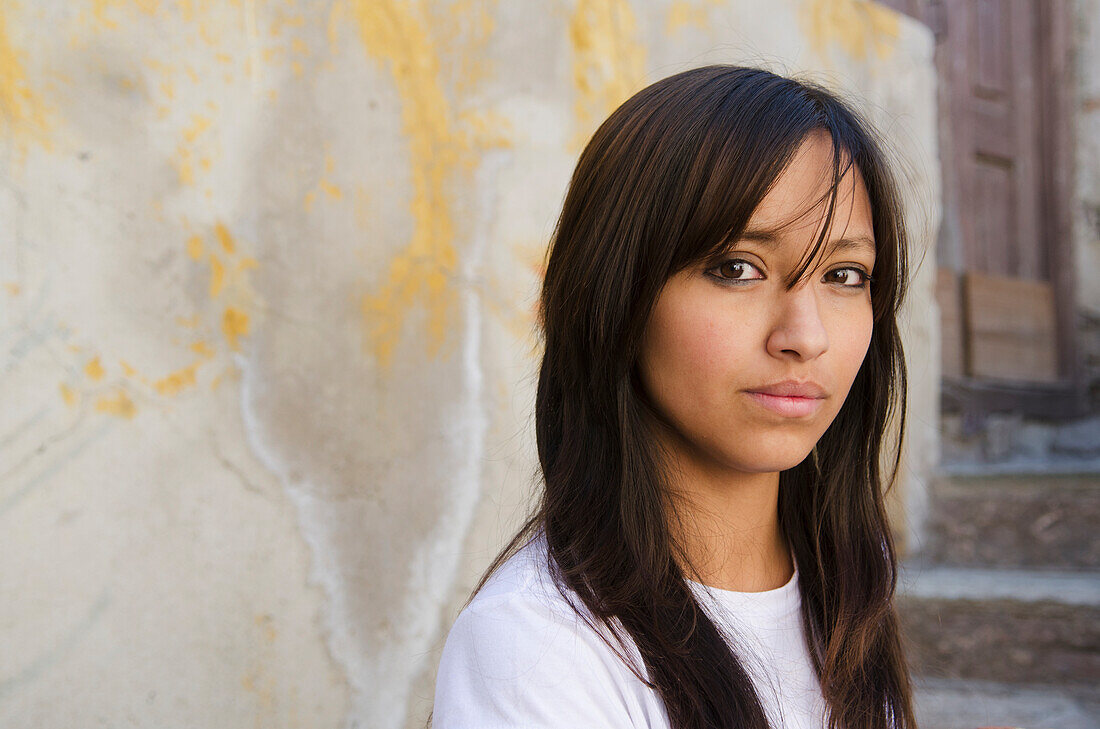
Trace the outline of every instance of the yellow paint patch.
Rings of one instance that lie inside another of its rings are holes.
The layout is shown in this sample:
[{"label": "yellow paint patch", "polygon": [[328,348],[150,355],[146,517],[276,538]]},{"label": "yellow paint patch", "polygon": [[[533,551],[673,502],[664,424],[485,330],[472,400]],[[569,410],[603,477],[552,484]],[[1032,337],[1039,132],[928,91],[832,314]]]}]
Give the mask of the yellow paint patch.
[{"label": "yellow paint patch", "polygon": [[213,357],[215,353],[214,350],[204,341],[200,340],[195,342],[190,346],[191,350],[208,359]]},{"label": "yellow paint patch", "polygon": [[269,32],[272,37],[278,37],[286,27],[302,27],[305,23],[305,18],[300,14],[296,15],[290,16],[285,15],[277,17],[272,23],[269,29]]},{"label": "yellow paint patch", "polygon": [[159,0],[92,0],[92,13],[98,24],[107,29],[117,29],[118,25],[117,21],[107,16],[108,12],[135,9],[146,15],[154,15],[158,12]]},{"label": "yellow paint patch", "polygon": [[[537,354],[541,344],[537,335],[537,330],[532,324],[537,321],[538,311],[538,296],[530,294],[531,289],[526,290],[526,299],[518,301],[515,295],[516,284],[513,278],[504,283],[498,277],[490,275],[487,288],[483,293],[484,299],[512,333],[516,341],[525,343],[529,354]],[[533,289],[537,292],[537,284],[545,278],[546,246],[544,241],[532,241],[527,244],[517,244],[510,247],[522,270],[530,274],[536,285]]]},{"label": "yellow paint patch", "polygon": [[346,10],[343,3],[337,2],[331,8],[326,28],[326,34],[330,49],[334,56],[338,46],[339,30],[345,25],[345,14]]},{"label": "yellow paint patch", "polygon": [[665,33],[672,36],[687,27],[692,26],[705,30],[710,28],[709,10],[722,4],[722,0],[708,0],[704,3],[692,2],[685,0],[676,0],[668,6],[665,23]]},{"label": "yellow paint patch", "polygon": [[451,59],[450,67],[456,96],[463,97],[480,84],[490,78],[492,70],[486,54],[466,51],[464,46],[484,47],[496,26],[495,20],[489,11],[491,3],[484,0],[456,0],[447,7],[446,16],[436,34],[438,49],[441,56]]},{"label": "yellow paint patch", "polygon": [[107,0],[93,0],[92,8],[94,16],[100,25],[110,29],[114,29],[118,27],[116,21],[106,18],[106,10],[108,6]]},{"label": "yellow paint patch", "polygon": [[865,61],[872,54],[879,59],[888,58],[895,50],[900,32],[898,12],[870,0],[806,0],[800,7],[800,26],[813,45],[815,51],[823,55],[830,46],[837,46],[855,61]]},{"label": "yellow paint patch", "polygon": [[5,282],[4,286],[9,295],[16,296],[20,294],[21,288],[19,284],[14,282]]},{"label": "yellow paint patch", "polygon": [[201,363],[197,361],[154,382],[153,386],[157,393],[163,396],[176,395],[180,390],[196,385],[196,372]]},{"label": "yellow paint patch", "polygon": [[[209,295],[212,300],[219,299],[222,313],[217,326],[235,351],[239,348],[239,339],[248,335],[250,327],[249,308],[253,306],[254,294],[248,282],[248,272],[259,267],[259,261],[253,257],[240,255],[240,247],[233,233],[223,221],[216,221],[213,226],[213,236],[220,251],[210,250],[206,259],[209,265]],[[202,237],[193,234],[186,243],[190,257],[197,261],[201,260],[204,248]],[[196,341],[191,346],[191,350],[207,358],[214,356],[214,351],[205,341]],[[194,329],[201,323],[198,315],[188,319],[179,317],[175,320],[181,326]],[[173,379],[170,375],[164,379],[166,387],[179,382],[179,378]],[[186,369],[175,375],[186,377]]]},{"label": "yellow paint patch", "polygon": [[95,381],[101,380],[105,375],[105,371],[100,362],[100,358],[97,356],[85,365],[84,370],[86,376]]},{"label": "yellow paint patch", "polygon": [[573,51],[572,68],[577,95],[575,110],[579,136],[575,143],[579,146],[605,117],[640,88],[644,80],[645,48],[637,37],[636,22],[628,0],[579,0],[569,21],[569,33]]},{"label": "yellow paint patch", "polygon": [[210,253],[210,298],[215,298],[220,294],[224,286],[225,280],[225,268],[221,261],[215,254]]},{"label": "yellow paint patch", "polygon": [[187,242],[187,254],[194,260],[200,260],[203,253],[203,245],[201,237],[197,235],[192,235]]},{"label": "yellow paint patch", "polygon": [[[212,125],[211,117],[201,114],[192,114],[190,124],[182,130],[183,142],[177,146],[177,157],[174,161],[182,184],[192,185],[195,180],[195,167],[194,162],[195,152],[198,148],[196,143],[199,139]],[[212,160],[207,154],[199,158],[199,167],[207,172],[212,166]]]},{"label": "yellow paint patch", "polygon": [[228,367],[211,380],[210,389],[211,391],[215,391],[220,385],[223,380],[227,378],[232,379],[239,377],[239,371],[230,367]]},{"label": "yellow paint patch", "polygon": [[62,397],[66,405],[72,406],[76,404],[78,400],[77,393],[70,387],[66,384],[62,383],[59,387]]},{"label": "yellow paint patch", "polygon": [[222,332],[229,344],[230,348],[235,351],[239,351],[239,339],[248,335],[249,331],[249,316],[244,312],[234,307],[230,307],[225,309],[223,316],[222,327]]},{"label": "yellow paint patch", "polygon": [[277,633],[273,626],[273,619],[271,615],[266,614],[256,615],[254,621],[256,625],[263,629],[263,636],[266,642],[271,643],[275,640]]},{"label": "yellow paint patch", "polygon": [[463,123],[470,131],[476,147],[483,149],[488,148],[509,148],[513,147],[512,138],[512,128],[510,120],[506,117],[490,110],[465,111],[460,117]]},{"label": "yellow paint patch", "polygon": [[330,39],[335,39],[336,18],[349,11],[368,54],[390,71],[402,104],[402,124],[409,143],[413,190],[410,209],[414,222],[412,238],[393,260],[378,290],[362,297],[361,308],[366,330],[366,341],[381,367],[388,368],[411,309],[421,305],[427,312],[428,356],[438,356],[444,346],[458,302],[454,281],[458,260],[455,244],[454,204],[448,189],[460,172],[469,172],[476,162],[475,141],[451,108],[442,81],[442,61],[429,31],[428,11],[424,0],[400,2],[395,0],[351,0],[337,4],[329,23]]},{"label": "yellow paint patch", "polygon": [[144,66],[165,76],[173,74],[175,71],[175,67],[172,63],[160,61],[159,59],[149,57],[145,57],[142,62]]},{"label": "yellow paint patch", "polygon": [[215,226],[215,234],[224,252],[230,255],[235,254],[235,242],[227,227],[220,220]]},{"label": "yellow paint patch", "polygon": [[[217,144],[217,136],[209,133],[218,123],[207,114],[192,114],[189,101],[196,94],[183,92],[179,84],[192,84],[221,94],[220,81],[232,86],[242,79],[261,76],[263,61],[276,56],[286,65],[291,49],[300,59],[311,52],[300,37],[277,41],[281,48],[272,48],[266,30],[305,25],[307,20],[300,13],[287,17],[294,4],[283,0],[170,0],[84,0],[75,14],[78,31],[73,46],[83,41],[84,49],[104,27],[135,36],[155,35],[163,38],[161,57],[142,57],[140,71],[150,70],[148,84],[128,78],[119,83],[143,90],[152,89],[150,101],[157,119],[172,122],[189,117],[188,121],[178,125],[182,143],[171,159],[181,185],[196,185],[196,174],[210,170],[220,157],[214,150],[197,148],[196,144]],[[184,47],[194,48],[197,43],[208,45],[201,66],[169,61]],[[14,66],[0,58],[0,73]],[[310,69],[299,66],[293,69],[296,75],[304,75]],[[204,100],[201,105],[210,109],[218,108],[214,101]],[[141,18],[142,14],[155,17],[154,22]],[[247,91],[254,93],[262,90],[254,86]],[[215,64],[220,70],[212,73]]]},{"label": "yellow paint patch", "polygon": [[0,136],[20,142],[20,157],[24,157],[27,142],[33,141],[48,151],[53,148],[48,136],[47,108],[40,98],[29,86],[23,60],[25,53],[13,47],[9,39],[7,14],[18,5],[10,1],[0,4]]},{"label": "yellow paint patch", "polygon": [[177,170],[180,183],[186,185],[191,185],[194,181],[194,171],[191,159],[191,150],[180,144],[177,148],[177,158],[173,162]]},{"label": "yellow paint patch", "polygon": [[[332,199],[339,200],[343,198],[343,191],[341,187],[331,181],[328,177],[334,170],[335,164],[333,157],[326,150],[325,157],[325,169],[324,174],[318,185],[319,189]],[[312,190],[307,192],[304,197],[305,212],[310,212],[317,198],[318,194],[316,190]]]},{"label": "yellow paint patch", "polygon": [[192,124],[182,132],[187,143],[193,143],[197,137],[203,133],[211,124],[210,118],[199,114],[192,114]]},{"label": "yellow paint patch", "polygon": [[119,417],[124,417],[131,420],[136,414],[136,407],[125,391],[119,389],[114,396],[105,396],[101,397],[96,401],[95,406],[96,411]]},{"label": "yellow paint patch", "polygon": [[195,315],[189,318],[181,317],[176,317],[176,323],[181,326],[188,328],[196,328],[199,324],[199,315]]},{"label": "yellow paint patch", "polygon": [[124,360],[120,360],[119,363],[124,373],[128,377],[133,377],[137,374],[137,370]]}]

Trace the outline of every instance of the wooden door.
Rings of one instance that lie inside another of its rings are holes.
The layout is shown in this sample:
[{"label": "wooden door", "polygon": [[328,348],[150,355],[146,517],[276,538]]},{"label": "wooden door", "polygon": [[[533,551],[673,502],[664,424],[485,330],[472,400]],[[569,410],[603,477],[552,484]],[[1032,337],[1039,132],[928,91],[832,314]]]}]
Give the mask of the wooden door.
[{"label": "wooden door", "polygon": [[949,115],[953,152],[951,160],[960,234],[956,249],[941,274],[958,295],[939,304],[957,306],[959,363],[961,371],[948,374],[1016,381],[1053,382],[1058,380],[1057,331],[1052,283],[1040,223],[1042,213],[1040,166],[1038,15],[1035,0],[944,0],[944,19],[947,31],[942,50],[951,72],[943,81],[950,104]]},{"label": "wooden door", "polygon": [[[940,140],[944,198],[944,226],[938,242],[937,300],[942,314],[943,377],[953,388],[1030,390],[1049,412],[1051,386],[1069,394],[1077,384],[1073,322],[1073,302],[1068,200],[1071,187],[1070,121],[1067,23],[1069,11],[1064,0],[890,0],[886,3],[927,23],[937,36],[936,58],[940,84]],[[1063,403],[1072,411],[1071,397]]]}]

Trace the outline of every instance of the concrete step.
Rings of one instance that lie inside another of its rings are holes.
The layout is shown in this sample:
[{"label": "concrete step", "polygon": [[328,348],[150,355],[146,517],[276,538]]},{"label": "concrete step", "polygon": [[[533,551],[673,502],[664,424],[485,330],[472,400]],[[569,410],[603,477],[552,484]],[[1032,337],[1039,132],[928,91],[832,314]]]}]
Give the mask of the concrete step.
[{"label": "concrete step", "polygon": [[903,563],[898,586],[897,604],[910,662],[915,672],[930,678],[982,680],[1013,684],[1041,684],[1081,687],[1100,687],[1100,572],[1063,572],[923,566],[915,562]]},{"label": "concrete step", "polygon": [[1061,687],[1008,685],[988,682],[933,679],[916,676],[915,699],[918,724],[922,729],[974,729],[978,727],[1021,727],[1027,729],[1100,729],[1100,691],[1070,691]]},{"label": "concrete step", "polygon": [[958,566],[989,567],[1010,567],[1100,570],[1100,473],[969,475],[958,474],[940,474],[931,484],[929,518],[920,557],[926,562]]}]

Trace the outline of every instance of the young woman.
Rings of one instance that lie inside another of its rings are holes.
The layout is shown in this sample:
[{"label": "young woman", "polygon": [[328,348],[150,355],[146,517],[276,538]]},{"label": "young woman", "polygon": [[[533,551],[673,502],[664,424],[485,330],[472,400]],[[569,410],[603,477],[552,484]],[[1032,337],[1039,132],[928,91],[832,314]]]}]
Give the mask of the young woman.
[{"label": "young woman", "polygon": [[[677,74],[641,90],[606,119],[579,158],[553,239],[540,301],[540,323],[545,345],[537,389],[536,436],[545,489],[538,509],[490,568],[448,635],[436,682],[435,729],[674,727],[900,729],[915,727],[910,688],[893,602],[897,561],[884,510],[880,452],[889,415],[904,423],[906,376],[896,317],[906,287],[906,242],[899,197],[880,142],[866,121],[826,89],[757,69],[713,65]],[[902,437],[899,431],[888,483],[898,467]]]}]

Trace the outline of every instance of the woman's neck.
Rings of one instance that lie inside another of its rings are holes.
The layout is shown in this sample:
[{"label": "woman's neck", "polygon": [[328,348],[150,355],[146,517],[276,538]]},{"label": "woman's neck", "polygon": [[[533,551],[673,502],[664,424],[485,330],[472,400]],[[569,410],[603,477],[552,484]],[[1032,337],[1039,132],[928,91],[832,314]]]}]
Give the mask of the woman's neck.
[{"label": "woman's neck", "polygon": [[742,592],[756,592],[775,589],[786,584],[793,575],[794,565],[789,545],[778,520],[778,473],[738,473],[735,477],[706,473],[700,469],[688,469],[673,486],[679,515],[672,527],[672,533],[680,542],[696,573],[687,575],[711,587]]}]

